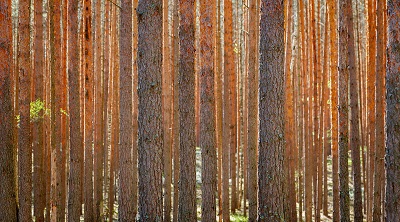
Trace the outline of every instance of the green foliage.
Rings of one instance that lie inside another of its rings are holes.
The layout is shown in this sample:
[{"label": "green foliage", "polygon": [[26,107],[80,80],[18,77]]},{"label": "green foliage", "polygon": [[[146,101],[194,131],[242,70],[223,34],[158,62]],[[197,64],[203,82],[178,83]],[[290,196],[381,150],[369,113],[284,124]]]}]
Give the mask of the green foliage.
[{"label": "green foliage", "polygon": [[36,100],[31,102],[30,105],[30,118],[31,122],[36,122],[45,117],[43,116],[49,115],[50,113],[50,109],[46,108],[45,104],[43,100],[38,99]]},{"label": "green foliage", "polygon": [[235,222],[247,222],[248,220],[248,218],[242,215],[236,214],[232,214],[234,215],[230,215],[230,221]]},{"label": "green foliage", "polygon": [[[30,105],[30,122],[36,122],[41,120],[46,116],[50,116],[50,109],[48,108],[46,108],[44,101],[40,99],[38,99],[36,100],[31,102]],[[20,115],[16,115],[17,126],[19,129],[20,119]],[[68,116],[68,115],[64,110],[60,109],[61,113],[64,114]]]}]

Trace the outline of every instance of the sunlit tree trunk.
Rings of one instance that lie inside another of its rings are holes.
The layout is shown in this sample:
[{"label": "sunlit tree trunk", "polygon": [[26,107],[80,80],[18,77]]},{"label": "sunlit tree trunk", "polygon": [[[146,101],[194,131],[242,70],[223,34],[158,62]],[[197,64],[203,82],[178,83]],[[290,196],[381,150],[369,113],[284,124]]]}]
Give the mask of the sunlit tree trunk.
[{"label": "sunlit tree trunk", "polygon": [[104,36],[102,32],[101,25],[102,14],[101,9],[103,6],[102,0],[98,0],[93,2],[95,3],[94,11],[94,39],[94,87],[94,134],[94,178],[93,176],[94,184],[93,200],[94,220],[96,221],[100,221],[102,212],[103,192],[103,174],[102,176],[104,158],[103,133],[106,129],[104,127],[103,111],[104,99],[104,92],[103,88],[108,88],[102,83],[104,74],[103,69],[103,63],[102,58],[103,54],[102,45],[102,41]]},{"label": "sunlit tree trunk", "polygon": [[51,98],[51,168],[51,183],[50,196],[51,209],[50,216],[51,221],[60,221],[64,215],[61,208],[61,175],[62,147],[60,147],[61,143],[61,111],[60,113],[62,93],[61,86],[62,88],[61,62],[61,9],[61,1],[57,0],[52,0],[49,2],[50,12],[50,50],[51,54],[50,56],[51,86],[50,90]]},{"label": "sunlit tree trunk", "polygon": [[85,151],[84,163],[84,217],[86,221],[94,221],[93,208],[93,135],[93,122],[94,100],[93,93],[94,95],[93,54],[92,20],[92,7],[91,0],[84,0],[83,19],[83,28],[84,56],[83,63],[84,61],[84,117],[84,153]]},{"label": "sunlit tree trunk", "polygon": [[329,61],[330,65],[331,85],[331,90],[330,94],[331,106],[330,105],[331,113],[331,120],[332,124],[331,131],[332,142],[331,146],[332,154],[332,172],[333,194],[333,221],[335,222],[339,221],[340,217],[339,202],[339,186],[338,163],[338,111],[337,107],[338,103],[338,68],[337,33],[337,4],[333,1],[327,1],[328,7],[328,15],[330,31],[330,35],[329,42],[330,48]]},{"label": "sunlit tree trunk", "polygon": [[375,139],[375,152],[374,185],[373,196],[374,200],[373,211],[373,221],[381,221],[384,213],[382,209],[382,197],[384,194],[382,191],[383,187],[381,182],[385,180],[384,169],[385,141],[385,123],[384,119],[385,105],[385,71],[386,65],[385,55],[386,51],[385,48],[386,44],[384,38],[386,27],[382,24],[385,24],[384,15],[386,11],[386,6],[385,1],[377,1],[377,8],[376,12],[377,18],[377,36],[375,68],[375,87],[376,92],[375,103],[376,104],[375,111]]},{"label": "sunlit tree trunk", "polygon": [[286,80],[285,85],[286,90],[285,97],[285,103],[284,107],[286,116],[285,117],[285,135],[286,141],[285,148],[286,162],[283,164],[287,166],[287,169],[286,175],[288,175],[288,202],[289,206],[288,219],[291,221],[297,221],[296,208],[296,201],[295,178],[295,171],[296,169],[294,161],[295,140],[294,135],[294,127],[295,115],[294,113],[293,76],[291,68],[292,50],[292,15],[293,1],[286,1],[285,8],[285,25],[286,29],[285,34],[285,62],[284,71]]}]

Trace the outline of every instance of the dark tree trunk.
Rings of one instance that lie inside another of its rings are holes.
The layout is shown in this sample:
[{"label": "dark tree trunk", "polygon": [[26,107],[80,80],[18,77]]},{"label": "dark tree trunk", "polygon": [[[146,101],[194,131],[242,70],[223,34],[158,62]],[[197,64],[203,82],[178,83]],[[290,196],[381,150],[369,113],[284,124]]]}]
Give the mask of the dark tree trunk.
[{"label": "dark tree trunk", "polygon": [[0,170],[1,174],[0,191],[0,221],[4,221],[17,222],[17,216],[16,189],[15,178],[16,170],[15,165],[14,150],[13,119],[14,121],[12,98],[12,83],[11,79],[12,75],[12,57],[13,53],[12,46],[12,30],[11,7],[11,0],[7,0],[0,3],[0,30],[2,30],[0,33],[0,92]]},{"label": "dark tree trunk", "polygon": [[195,0],[180,0],[179,4],[180,20],[179,33],[180,49],[179,82],[179,99],[180,121],[180,163],[179,196],[178,217],[178,221],[196,221],[196,191],[195,152],[196,146],[195,123],[195,22],[194,18],[195,6]]},{"label": "dark tree trunk", "polygon": [[388,22],[389,30],[387,54],[388,56],[387,61],[386,86],[386,102],[387,106],[386,117],[387,128],[386,153],[386,173],[387,179],[385,207],[386,209],[386,221],[397,221],[400,217],[400,183],[399,185],[400,177],[400,149],[399,151],[400,143],[400,125],[399,121],[400,117],[400,108],[398,104],[400,100],[400,73],[399,69],[400,65],[400,55],[399,51],[400,41],[400,29],[399,25],[400,19],[400,0],[388,0]]},{"label": "dark tree trunk", "polygon": [[272,221],[285,220],[289,219],[287,201],[287,178],[285,167],[285,153],[284,122],[285,114],[284,110],[285,96],[285,87],[284,62],[284,8],[283,1],[267,0],[261,0],[260,37],[260,66],[259,97],[259,142],[258,183],[259,187],[258,196],[259,200],[258,209],[258,221]]},{"label": "dark tree trunk", "polygon": [[30,46],[30,17],[31,9],[30,11],[31,1],[29,0],[23,0],[19,2],[18,48],[18,63],[19,93],[18,97],[19,107],[19,114],[18,145],[18,192],[19,208],[18,212],[20,221],[31,221],[32,219],[31,211],[32,205],[32,150],[31,143],[32,139],[30,127],[30,114],[31,76],[32,72],[31,69]]},{"label": "dark tree trunk", "polygon": [[201,0],[200,3],[200,62],[201,66],[200,71],[200,144],[202,156],[202,210],[202,221],[216,221],[216,203],[217,181],[217,168],[216,141],[215,108],[214,85],[214,78],[215,74],[214,63],[214,43],[215,11],[215,5],[205,0]]},{"label": "dark tree trunk", "polygon": [[139,78],[138,87],[139,113],[138,117],[139,129],[138,153],[139,159],[139,194],[139,209],[140,221],[162,221],[162,159],[163,141],[162,118],[162,82],[161,78],[162,74],[162,0],[150,0],[148,1],[140,1],[137,9],[138,23],[138,80]]},{"label": "dark tree trunk", "polygon": [[83,143],[80,124],[81,119],[80,114],[80,96],[79,77],[80,79],[79,70],[79,44],[77,36],[78,36],[78,0],[70,0],[68,3],[68,49],[68,72],[69,94],[69,111],[70,135],[69,139],[70,149],[68,185],[68,189],[69,193],[68,198],[68,221],[72,222],[79,221],[81,210],[81,191],[82,177],[81,166],[83,159]]}]

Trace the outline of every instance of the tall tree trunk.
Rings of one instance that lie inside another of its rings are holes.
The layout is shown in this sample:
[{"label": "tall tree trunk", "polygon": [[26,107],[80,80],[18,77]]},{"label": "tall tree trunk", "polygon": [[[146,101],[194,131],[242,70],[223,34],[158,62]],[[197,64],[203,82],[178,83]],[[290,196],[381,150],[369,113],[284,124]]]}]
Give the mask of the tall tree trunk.
[{"label": "tall tree trunk", "polygon": [[328,12],[329,26],[331,31],[330,34],[330,52],[329,56],[330,64],[331,86],[330,101],[331,99],[331,119],[332,125],[331,130],[332,142],[331,146],[332,154],[332,172],[333,194],[333,221],[335,222],[339,221],[340,217],[339,202],[339,186],[338,163],[338,111],[337,107],[338,103],[338,66],[337,35],[337,4],[333,1],[327,1],[328,7]]},{"label": "tall tree trunk", "polygon": [[80,102],[79,71],[79,45],[77,35],[78,37],[78,0],[70,0],[68,3],[68,46],[68,72],[69,94],[69,117],[70,129],[69,127],[70,135],[69,140],[70,148],[70,152],[68,186],[69,195],[68,196],[68,221],[70,222],[79,221],[81,210],[81,192],[80,192],[82,181],[81,165],[83,160],[83,143],[80,125],[81,118],[80,115]]},{"label": "tall tree trunk", "polygon": [[14,119],[12,97],[12,66],[13,62],[12,59],[13,55],[12,44],[12,19],[11,0],[7,0],[0,3],[0,30],[3,30],[0,33],[0,81],[0,140],[0,170],[2,177],[0,184],[0,220],[3,221],[17,222],[17,211],[16,192],[15,175],[16,173],[14,153],[14,138],[13,121]]},{"label": "tall tree trunk", "polygon": [[61,1],[57,0],[52,0],[49,2],[50,12],[50,56],[51,86],[50,91],[51,97],[51,182],[50,197],[51,209],[50,216],[51,221],[61,221],[64,214],[60,208],[61,204],[61,192],[60,188],[61,182],[61,162],[62,158],[61,153],[62,147],[60,147],[61,143],[61,111],[60,113],[62,93],[61,86],[62,88],[61,62]]},{"label": "tall tree trunk", "polygon": [[164,221],[171,221],[171,196],[172,174],[172,117],[172,83],[173,75],[170,69],[171,60],[170,47],[169,22],[169,0],[163,0],[163,73],[162,78],[163,82],[162,84],[163,98],[162,102],[163,110],[163,124],[164,136],[163,140],[164,146],[163,155],[164,177],[165,178],[163,188],[164,186],[163,200],[164,198]]},{"label": "tall tree trunk", "polygon": [[385,48],[386,44],[384,40],[385,31],[386,27],[384,29],[384,15],[386,10],[386,6],[385,1],[377,1],[377,8],[376,12],[377,16],[377,41],[375,73],[376,98],[375,119],[376,117],[375,128],[375,157],[374,180],[374,189],[373,196],[374,200],[373,213],[373,221],[382,221],[382,215],[385,213],[382,209],[382,200],[384,185],[383,187],[381,182],[385,180],[384,169],[385,141],[385,123],[384,119],[385,105],[385,80],[384,75],[386,66],[385,53]]},{"label": "tall tree trunk", "polygon": [[285,97],[285,102],[284,107],[286,116],[285,117],[285,135],[286,141],[285,148],[286,162],[283,164],[287,166],[287,169],[286,175],[288,175],[288,203],[289,205],[288,220],[293,221],[297,221],[296,208],[296,201],[295,178],[295,171],[296,169],[294,161],[294,153],[295,148],[294,133],[294,129],[295,113],[294,113],[293,76],[291,68],[292,50],[292,6],[293,8],[292,2],[287,1],[285,5],[285,18],[286,22],[285,27],[286,27],[285,38],[285,62],[284,71],[286,80],[285,85],[286,90]]},{"label": "tall tree trunk", "polygon": [[259,186],[258,195],[259,200],[258,209],[258,221],[264,221],[285,220],[289,219],[287,203],[287,179],[285,167],[285,158],[284,132],[285,128],[284,119],[285,113],[284,109],[285,95],[285,78],[283,66],[284,60],[284,6],[282,1],[261,0],[260,41],[260,67],[259,98],[259,121],[260,127],[259,134],[260,138],[259,141],[258,182]]},{"label": "tall tree trunk", "polygon": [[223,183],[222,176],[222,149],[223,139],[223,116],[222,85],[223,66],[222,61],[222,48],[221,29],[222,25],[221,18],[221,0],[216,0],[216,25],[215,36],[216,46],[215,53],[216,51],[215,58],[215,69],[216,67],[215,76],[215,89],[216,95],[215,93],[216,111],[216,132],[217,154],[218,158],[217,162],[218,176],[218,183],[217,187],[218,191],[218,214],[219,222],[223,221],[222,220],[222,181]]},{"label": "tall tree trunk", "polygon": [[353,17],[352,4],[350,0],[349,5],[349,13],[347,19],[347,23],[348,37],[347,48],[348,64],[347,66],[349,71],[350,83],[350,108],[351,112],[350,125],[350,145],[352,157],[353,185],[354,183],[354,221],[357,222],[363,221],[363,213],[361,185],[361,174],[360,151],[360,130],[359,126],[360,122],[359,107],[359,90],[358,75],[356,67],[355,42],[353,23]]},{"label": "tall tree trunk", "polygon": [[172,36],[171,45],[173,49],[172,57],[172,61],[171,72],[173,75],[173,118],[173,133],[172,131],[173,139],[172,143],[173,149],[173,159],[174,187],[173,194],[174,192],[173,201],[173,220],[174,222],[178,221],[178,216],[179,182],[179,155],[180,157],[179,150],[180,150],[179,131],[180,124],[179,123],[179,76],[179,17],[178,13],[179,7],[179,0],[173,0],[173,7],[172,18],[173,22],[172,27]]},{"label": "tall tree trunk", "polygon": [[[45,178],[44,157],[45,157],[43,136],[44,110],[39,111],[39,118],[35,121],[32,129],[33,139],[33,148],[34,156],[33,163],[35,167],[33,176],[34,208],[34,215],[37,221],[44,221],[45,197]],[[43,79],[45,70],[44,65],[45,56],[44,51],[44,35],[43,6],[42,1],[35,1],[34,5],[35,9],[35,38],[33,47],[34,55],[35,90],[34,95],[35,101],[39,101],[44,104],[43,87]]]},{"label": "tall tree trunk", "polygon": [[400,177],[400,157],[399,142],[400,134],[399,125],[400,111],[398,106],[398,102],[400,99],[400,88],[399,73],[400,55],[398,51],[400,43],[399,27],[398,25],[400,21],[400,0],[391,0],[387,2],[388,14],[388,25],[389,30],[387,54],[388,55],[387,62],[386,85],[386,102],[387,106],[386,117],[387,128],[386,153],[386,198],[385,202],[386,216],[386,221],[394,221],[400,219],[400,183],[399,185]]},{"label": "tall tree trunk", "polygon": [[18,149],[18,173],[19,181],[18,198],[19,202],[18,217],[20,221],[31,221],[32,219],[31,211],[32,205],[32,149],[31,145],[32,137],[30,127],[30,118],[31,76],[32,72],[31,69],[30,46],[30,14],[31,0],[23,0],[19,2],[18,49],[18,63],[19,93],[18,97],[19,109]]},{"label": "tall tree trunk", "polygon": [[133,135],[133,131],[132,127],[133,123],[132,113],[133,115],[132,84],[132,77],[133,73],[132,66],[132,32],[133,28],[132,21],[132,0],[122,0],[120,6],[124,8],[120,12],[120,24],[119,28],[120,35],[119,39],[120,67],[120,86],[119,91],[120,95],[119,106],[120,111],[119,116],[120,126],[119,124],[120,132],[119,155],[119,193],[121,194],[118,199],[119,207],[119,219],[122,221],[134,221],[136,216],[136,206],[132,206],[134,202],[133,197],[133,165],[132,161]]},{"label": "tall tree trunk", "polygon": [[259,53],[257,46],[257,39],[259,22],[258,21],[259,11],[257,10],[258,0],[250,0],[249,25],[249,49],[248,47],[249,55],[248,78],[248,176],[248,190],[249,212],[249,221],[256,221],[257,217],[257,160],[258,134],[258,90],[256,86],[258,81],[258,74],[256,66],[258,66],[257,53]]},{"label": "tall tree trunk", "polygon": [[350,18],[352,14],[351,0],[340,1],[339,8],[339,104],[338,108],[339,118],[339,170],[340,202],[340,221],[350,221],[350,213],[349,180],[348,164],[349,136],[349,127],[348,123],[349,119],[349,114],[348,89],[350,66],[354,64],[350,64],[349,52],[350,42],[350,28],[352,21]]},{"label": "tall tree trunk", "polygon": [[138,150],[139,158],[139,194],[139,209],[140,221],[157,221],[162,220],[162,159],[163,141],[162,118],[162,84],[161,80],[162,72],[162,0],[152,0],[150,1],[140,1],[136,10],[138,18],[138,76],[139,80],[138,85],[139,115],[138,114],[139,132]]},{"label": "tall tree trunk", "polygon": [[103,138],[105,129],[104,124],[103,114],[104,106],[104,92],[103,88],[108,88],[103,84],[104,74],[102,56],[104,56],[102,46],[104,37],[101,26],[101,21],[103,13],[101,12],[101,8],[104,7],[103,2],[100,0],[95,1],[94,14],[94,46],[94,98],[94,143],[94,178],[93,176],[94,184],[93,200],[94,208],[94,221],[101,221],[103,194],[103,178],[102,171],[103,173],[104,151]]},{"label": "tall tree trunk", "polygon": [[202,0],[200,3],[200,83],[200,144],[202,156],[202,169],[201,173],[202,177],[202,186],[201,190],[202,196],[202,221],[216,221],[216,216],[217,167],[215,119],[214,78],[215,72],[214,65],[214,51],[215,19],[215,7],[214,2],[210,3],[206,0]]},{"label": "tall tree trunk", "polygon": [[195,124],[195,60],[195,19],[194,21],[195,4],[195,0],[180,0],[180,25],[179,29],[180,49],[179,83],[179,99],[180,121],[180,175],[179,192],[178,221],[196,221],[196,201],[195,154],[196,145]]},{"label": "tall tree trunk", "polygon": [[85,153],[84,162],[84,215],[85,221],[94,221],[93,202],[93,129],[94,98],[93,96],[94,92],[93,53],[92,21],[92,7],[91,0],[84,0],[83,19],[83,28],[84,56],[84,101],[84,151]]}]

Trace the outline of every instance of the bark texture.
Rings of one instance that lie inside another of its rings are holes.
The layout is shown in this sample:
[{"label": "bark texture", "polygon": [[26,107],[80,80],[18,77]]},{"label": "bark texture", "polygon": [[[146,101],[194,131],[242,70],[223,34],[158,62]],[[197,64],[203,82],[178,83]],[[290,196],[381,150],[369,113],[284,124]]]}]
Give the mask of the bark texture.
[{"label": "bark texture", "polygon": [[214,74],[214,43],[215,11],[214,1],[211,3],[205,0],[201,0],[200,3],[200,83],[200,144],[202,156],[202,208],[202,221],[216,221],[216,203],[217,181],[217,170],[216,139],[215,110],[214,83],[215,72]]},{"label": "bark texture", "polygon": [[133,28],[132,19],[132,0],[123,0],[120,5],[124,8],[120,12],[120,37],[119,41],[120,49],[120,86],[119,90],[120,96],[119,101],[120,111],[119,115],[120,123],[119,164],[120,175],[119,192],[121,194],[118,199],[119,205],[119,221],[134,221],[136,216],[136,206],[132,205],[134,204],[133,186],[135,181],[133,181],[133,159],[132,161],[133,135],[133,101],[132,96],[133,87],[132,83],[133,77],[132,62],[132,32]]},{"label": "bark texture", "polygon": [[195,6],[195,0],[179,0],[180,13],[179,15],[180,23],[179,30],[180,52],[179,77],[179,99],[180,121],[180,167],[179,192],[178,221],[196,221],[196,189],[195,154],[196,146],[195,123],[195,22],[194,18]]},{"label": "bark texture", "polygon": [[32,139],[30,128],[30,116],[31,76],[32,72],[31,69],[30,46],[30,26],[31,0],[23,0],[19,2],[19,14],[18,37],[18,64],[19,92],[18,97],[19,114],[18,145],[18,198],[19,202],[18,217],[19,221],[31,221],[32,219],[31,211],[32,205],[32,149],[31,145]]},{"label": "bark texture", "polygon": [[351,23],[350,16],[352,15],[351,6],[352,2],[349,0],[339,2],[339,104],[338,108],[339,118],[339,175],[340,197],[340,221],[350,221],[350,209],[349,182],[348,161],[349,139],[349,112],[348,89],[350,67],[349,52],[350,21]]},{"label": "bark texture", "polygon": [[138,139],[139,175],[139,211],[140,221],[162,221],[162,152],[163,148],[162,111],[162,82],[161,78],[162,74],[162,0],[151,0],[149,1],[139,1],[136,12],[138,17],[138,52],[137,56],[138,62],[138,94],[139,108],[138,119],[139,135]]},{"label": "bark texture", "polygon": [[14,121],[12,98],[12,83],[11,79],[12,75],[12,30],[11,7],[11,0],[7,0],[0,3],[0,30],[3,30],[0,33],[0,170],[1,174],[0,191],[0,221],[4,221],[17,222],[17,212],[16,191],[15,176],[16,172],[14,156],[14,140],[13,119]]},{"label": "bark texture", "polygon": [[69,141],[70,147],[68,185],[69,194],[68,197],[68,221],[70,222],[79,221],[81,210],[81,201],[82,195],[80,191],[82,182],[82,177],[81,166],[83,159],[83,143],[80,124],[81,119],[80,114],[80,97],[79,74],[79,44],[77,36],[78,36],[78,0],[70,0],[68,3],[68,36],[70,36],[68,39],[68,66],[67,70],[68,74],[69,94],[69,128],[70,134]]},{"label": "bark texture", "polygon": [[397,221],[400,217],[400,149],[400,125],[399,121],[400,117],[400,108],[399,106],[400,96],[400,29],[399,25],[400,21],[400,0],[388,0],[388,25],[389,27],[387,53],[388,57],[387,60],[386,85],[386,102],[387,106],[386,117],[387,128],[386,153],[386,173],[387,179],[385,207],[386,211],[386,221]]},{"label": "bark texture", "polygon": [[284,63],[284,6],[283,1],[267,0],[261,0],[261,7],[260,34],[260,65],[259,98],[259,150],[258,173],[258,183],[259,187],[258,194],[259,201],[258,208],[258,221],[277,221],[286,220],[289,218],[287,206],[287,179],[285,167],[285,153],[284,122],[285,112],[284,108],[285,100],[285,79],[283,63]]}]

